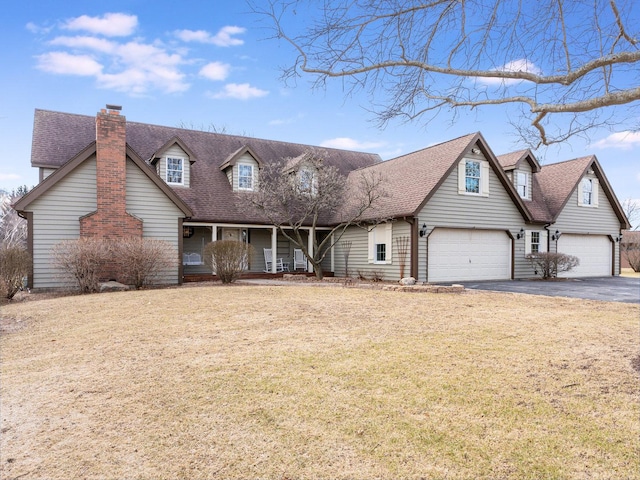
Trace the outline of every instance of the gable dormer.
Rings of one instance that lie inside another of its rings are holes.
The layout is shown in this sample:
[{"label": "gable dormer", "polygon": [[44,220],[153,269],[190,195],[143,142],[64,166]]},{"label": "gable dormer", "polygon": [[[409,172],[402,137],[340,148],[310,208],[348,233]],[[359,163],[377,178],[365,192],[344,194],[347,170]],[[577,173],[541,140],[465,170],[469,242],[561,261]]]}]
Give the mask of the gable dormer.
[{"label": "gable dormer", "polygon": [[195,156],[191,150],[177,137],[173,137],[170,141],[164,144],[153,156],[150,163],[155,166],[157,174],[170,186],[179,187],[189,187],[191,182],[191,166],[196,160]]},{"label": "gable dormer", "polygon": [[243,146],[228,156],[226,160],[221,164],[220,169],[225,173],[233,191],[242,191],[246,192],[256,190],[258,182],[259,170],[261,162],[258,156],[247,146]]},{"label": "gable dormer", "polygon": [[532,198],[532,175],[540,171],[540,164],[529,149],[498,156],[498,160],[506,174],[511,181],[519,195],[523,200],[530,201]]}]

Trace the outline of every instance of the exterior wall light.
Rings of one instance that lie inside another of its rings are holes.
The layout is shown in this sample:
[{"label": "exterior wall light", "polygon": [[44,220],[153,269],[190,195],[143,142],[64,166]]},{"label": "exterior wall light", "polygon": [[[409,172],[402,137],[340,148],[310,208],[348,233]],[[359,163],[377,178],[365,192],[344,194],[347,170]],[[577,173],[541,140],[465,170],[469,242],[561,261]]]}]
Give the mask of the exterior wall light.
[{"label": "exterior wall light", "polygon": [[558,241],[558,240],[562,234],[559,230],[556,230],[554,234],[552,235],[551,240],[554,241]]},{"label": "exterior wall light", "polygon": [[521,228],[519,232],[516,234],[516,238],[519,239],[523,238],[525,233],[523,228]]},{"label": "exterior wall light", "polygon": [[427,232],[427,227],[426,223],[423,223],[423,225],[419,231],[419,236],[422,237],[426,236]]}]

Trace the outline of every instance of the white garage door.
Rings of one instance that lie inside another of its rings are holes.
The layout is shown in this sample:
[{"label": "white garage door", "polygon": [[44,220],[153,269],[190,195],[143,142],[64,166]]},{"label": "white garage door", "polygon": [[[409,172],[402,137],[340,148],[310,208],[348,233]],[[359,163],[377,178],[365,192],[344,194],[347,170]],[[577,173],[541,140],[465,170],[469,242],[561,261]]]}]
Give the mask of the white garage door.
[{"label": "white garage door", "polygon": [[504,231],[449,229],[436,228],[428,238],[428,282],[511,279],[511,240]]},{"label": "white garage door", "polygon": [[558,252],[573,255],[579,258],[581,264],[571,271],[559,275],[559,276],[572,278],[577,277],[602,276],[607,276],[611,275],[612,269],[612,245],[608,236],[600,235],[581,235],[563,234],[558,241]]}]

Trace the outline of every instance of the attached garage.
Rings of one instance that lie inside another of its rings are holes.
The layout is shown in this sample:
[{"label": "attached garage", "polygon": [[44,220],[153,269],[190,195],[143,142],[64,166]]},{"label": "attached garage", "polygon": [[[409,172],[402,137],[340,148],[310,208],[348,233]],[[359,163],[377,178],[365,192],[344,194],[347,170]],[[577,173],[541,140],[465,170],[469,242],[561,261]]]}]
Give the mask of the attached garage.
[{"label": "attached garage", "polygon": [[608,235],[587,235],[563,234],[558,241],[558,252],[572,255],[578,257],[580,261],[580,265],[571,271],[559,275],[559,276],[571,278],[580,277],[606,276],[612,275],[612,243]]},{"label": "attached garage", "polygon": [[436,228],[428,238],[428,282],[466,281],[477,280],[499,280],[511,278],[511,239],[505,231],[487,230],[457,229]]}]

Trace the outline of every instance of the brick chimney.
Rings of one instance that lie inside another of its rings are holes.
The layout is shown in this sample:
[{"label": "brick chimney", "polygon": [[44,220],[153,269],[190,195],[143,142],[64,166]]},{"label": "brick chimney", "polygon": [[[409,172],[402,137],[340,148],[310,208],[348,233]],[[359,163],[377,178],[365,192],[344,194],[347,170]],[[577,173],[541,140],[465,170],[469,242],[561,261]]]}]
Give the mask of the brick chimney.
[{"label": "brick chimney", "polygon": [[80,236],[94,236],[106,238],[120,238],[132,236],[142,237],[142,221],[126,212],[126,118],[120,115],[121,106],[107,105],[107,109],[102,109],[96,116],[96,178],[97,210],[90,214],[80,219]]}]

